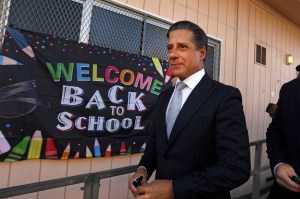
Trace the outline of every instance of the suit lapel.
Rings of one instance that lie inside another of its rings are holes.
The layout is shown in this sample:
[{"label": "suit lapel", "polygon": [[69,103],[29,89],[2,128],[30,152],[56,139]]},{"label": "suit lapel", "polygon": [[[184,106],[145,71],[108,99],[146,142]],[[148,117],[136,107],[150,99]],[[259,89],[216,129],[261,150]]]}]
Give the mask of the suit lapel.
[{"label": "suit lapel", "polygon": [[159,120],[157,121],[163,121],[159,124],[161,124],[163,135],[164,133],[163,137],[164,141],[168,142],[166,127],[166,112],[168,105],[169,102],[175,87],[174,86],[169,89],[167,90],[166,91],[165,95],[162,100],[161,107],[159,110],[163,110],[161,114],[159,114]]},{"label": "suit lapel", "polygon": [[174,124],[169,140],[168,145],[165,152],[167,152],[170,146],[174,143],[176,139],[180,134],[183,130],[187,124],[198,110],[203,104],[213,90],[211,87],[212,80],[206,74],[203,78],[197,85],[193,90],[189,97],[187,99],[184,105],[179,113],[177,118]]}]

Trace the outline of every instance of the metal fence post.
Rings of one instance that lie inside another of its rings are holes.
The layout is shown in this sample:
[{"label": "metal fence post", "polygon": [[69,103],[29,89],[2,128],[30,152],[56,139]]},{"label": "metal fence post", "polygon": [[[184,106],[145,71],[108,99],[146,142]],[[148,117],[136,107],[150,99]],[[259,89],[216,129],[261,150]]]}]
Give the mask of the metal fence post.
[{"label": "metal fence post", "polygon": [[100,176],[96,176],[98,175],[94,176],[94,182],[92,186],[92,199],[98,199],[99,197],[100,181]]},{"label": "metal fence post", "polygon": [[83,199],[92,199],[93,187],[94,180],[94,176],[93,175],[89,175],[84,182],[84,192]]},{"label": "metal fence post", "polygon": [[83,3],[82,16],[81,20],[80,31],[79,42],[86,43],[88,43],[89,39],[90,31],[91,22],[92,18],[92,14],[93,4],[94,0],[87,0]]},{"label": "metal fence post", "polygon": [[252,199],[258,199],[260,194],[260,172],[261,160],[262,142],[258,142],[255,146],[255,158],[254,162],[253,179],[253,184],[252,188],[253,190],[252,195]]},{"label": "metal fence post", "polygon": [[83,199],[98,199],[99,195],[100,180],[100,176],[93,174],[91,174],[85,179],[84,184],[84,194]]}]

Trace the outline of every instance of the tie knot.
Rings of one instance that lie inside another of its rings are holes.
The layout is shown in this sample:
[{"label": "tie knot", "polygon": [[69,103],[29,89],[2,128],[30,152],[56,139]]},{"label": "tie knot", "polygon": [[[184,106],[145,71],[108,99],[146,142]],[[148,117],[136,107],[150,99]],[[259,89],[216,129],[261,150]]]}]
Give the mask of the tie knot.
[{"label": "tie knot", "polygon": [[186,84],[183,82],[181,81],[177,83],[176,88],[177,91],[180,91],[186,87]]}]

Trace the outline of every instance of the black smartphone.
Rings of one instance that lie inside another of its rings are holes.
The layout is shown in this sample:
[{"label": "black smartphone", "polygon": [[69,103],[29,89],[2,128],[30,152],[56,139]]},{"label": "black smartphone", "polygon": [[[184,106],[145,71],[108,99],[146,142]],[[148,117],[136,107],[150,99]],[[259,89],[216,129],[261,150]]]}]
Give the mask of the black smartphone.
[{"label": "black smartphone", "polygon": [[142,183],[143,176],[140,176],[133,181],[133,185],[137,188],[139,186],[141,186],[141,181]]},{"label": "black smartphone", "polygon": [[300,184],[300,177],[296,176],[292,176],[291,179],[293,181],[298,184]]}]

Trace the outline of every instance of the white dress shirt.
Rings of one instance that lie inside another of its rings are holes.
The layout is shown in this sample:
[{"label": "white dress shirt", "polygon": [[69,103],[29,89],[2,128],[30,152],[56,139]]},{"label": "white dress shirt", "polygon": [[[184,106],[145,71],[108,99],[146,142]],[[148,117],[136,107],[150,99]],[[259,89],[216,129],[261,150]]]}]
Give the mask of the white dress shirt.
[{"label": "white dress shirt", "polygon": [[[182,96],[181,109],[190,94],[196,86],[201,80],[205,74],[205,72],[204,68],[199,71],[186,78],[183,82],[187,85],[181,92],[182,92]],[[171,97],[167,108],[166,115],[166,117],[169,110],[170,102],[172,99],[174,95],[174,91]],[[179,81],[180,83],[179,77],[177,83],[176,81],[176,87]]]}]

